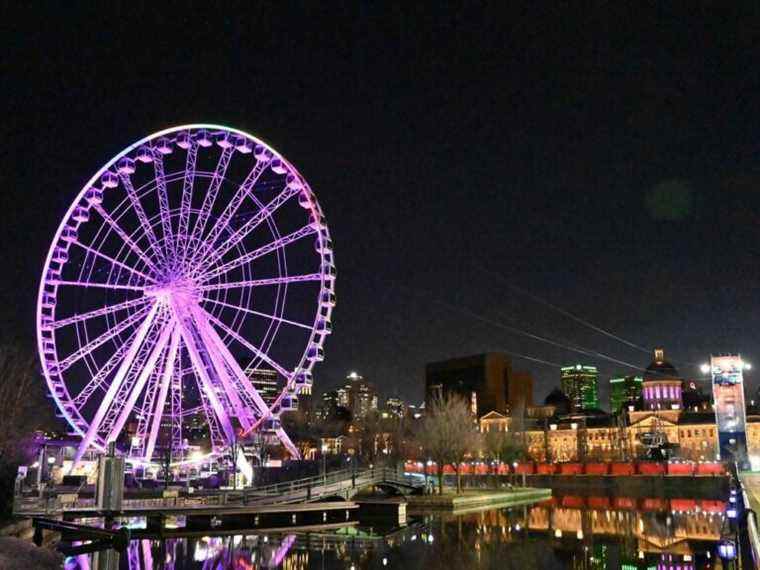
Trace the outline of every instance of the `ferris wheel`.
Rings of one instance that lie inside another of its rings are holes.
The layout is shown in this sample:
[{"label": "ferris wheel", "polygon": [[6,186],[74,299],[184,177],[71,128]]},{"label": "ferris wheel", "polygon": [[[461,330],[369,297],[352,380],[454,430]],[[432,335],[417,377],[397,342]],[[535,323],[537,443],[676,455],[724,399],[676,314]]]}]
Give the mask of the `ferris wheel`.
[{"label": "ferris wheel", "polygon": [[[284,157],[260,140],[243,131],[216,125],[194,124],[167,129],[144,138],[116,155],[90,179],[74,200],[55,235],[45,263],[38,296],[37,322],[38,348],[49,391],[61,414],[82,438],[74,463],[89,449],[103,450],[113,441],[133,462],[146,462],[169,453],[174,465],[189,461],[187,447],[196,440],[204,443],[210,454],[218,454],[246,435],[259,429],[276,435],[294,457],[299,453],[279,422],[280,413],[297,408],[299,393],[310,393],[313,365],[323,359],[323,344],[331,329],[335,274],[330,234],[318,202],[306,181]],[[264,370],[269,376],[266,399],[256,386],[255,374]]]}]

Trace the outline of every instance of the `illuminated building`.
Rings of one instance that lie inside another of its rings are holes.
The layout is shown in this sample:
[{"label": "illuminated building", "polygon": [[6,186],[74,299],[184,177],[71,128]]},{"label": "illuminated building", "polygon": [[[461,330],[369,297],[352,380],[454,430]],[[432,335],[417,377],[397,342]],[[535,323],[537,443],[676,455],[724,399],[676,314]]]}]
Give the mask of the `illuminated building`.
[{"label": "illuminated building", "polygon": [[405,402],[398,398],[394,397],[391,397],[386,400],[385,407],[385,411],[389,416],[393,416],[397,418],[402,419],[405,417],[407,409]]},{"label": "illuminated building", "polygon": [[725,459],[732,457],[737,458],[746,454],[747,449],[746,426],[746,416],[743,381],[743,371],[746,366],[739,355],[724,355],[720,356],[711,356],[710,368],[712,377],[713,393],[716,422],[718,426],[718,454]]},{"label": "illuminated building", "polygon": [[665,360],[663,348],[655,348],[654,353],[654,359],[647,368],[644,375],[643,392],[644,408],[648,410],[677,410],[682,408],[682,400],[683,380],[679,377],[678,372],[674,366]]},{"label": "illuminated building", "polygon": [[336,410],[340,405],[340,399],[337,391],[333,390],[322,394],[321,399],[317,408],[317,417],[321,420],[325,420],[334,415]]},{"label": "illuminated building", "polygon": [[271,406],[279,395],[281,391],[280,384],[277,372],[273,370],[260,368],[247,368],[245,372],[246,376],[250,379],[251,383],[267,405]]},{"label": "illuminated building", "polygon": [[594,409],[598,409],[600,407],[598,395],[598,372],[596,367],[579,364],[572,365],[561,368],[561,388],[570,400],[571,412],[576,412]]},{"label": "illuminated building", "polygon": [[630,406],[636,406],[638,400],[642,394],[643,377],[632,375],[626,376],[617,376],[610,379],[610,413],[617,414],[623,411],[628,411]]},{"label": "illuminated building", "polygon": [[378,399],[375,386],[360,375],[355,372],[350,372],[347,377],[348,383],[343,389],[338,390],[339,397],[342,405],[350,410],[354,419],[359,419],[363,418],[371,411],[377,410],[378,406]]},{"label": "illuminated building", "polygon": [[426,365],[426,403],[428,407],[434,398],[450,394],[457,394],[466,400],[477,417],[494,410],[502,413],[522,409],[532,404],[532,377],[528,374],[513,373],[510,359],[506,355],[499,353],[487,353],[477,355],[455,358]]},{"label": "illuminated building", "polygon": [[505,432],[509,431],[509,426],[511,422],[511,418],[508,416],[495,411],[490,411],[479,419],[479,429],[482,433],[495,432]]}]

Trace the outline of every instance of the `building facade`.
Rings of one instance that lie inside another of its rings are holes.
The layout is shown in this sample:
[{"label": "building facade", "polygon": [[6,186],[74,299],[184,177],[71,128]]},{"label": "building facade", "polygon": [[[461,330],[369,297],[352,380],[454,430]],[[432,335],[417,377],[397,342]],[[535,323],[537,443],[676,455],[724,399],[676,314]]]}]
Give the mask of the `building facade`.
[{"label": "building facade", "polygon": [[399,419],[403,419],[407,412],[407,406],[405,402],[399,398],[395,397],[390,397],[386,399],[385,405],[384,412],[391,416]]},{"label": "building facade", "polygon": [[635,408],[639,399],[642,395],[643,381],[643,376],[629,375],[619,375],[610,379],[610,394],[609,398],[610,410],[611,414],[617,414],[623,411],[628,411],[631,406]]},{"label": "building facade", "polygon": [[663,348],[654,348],[654,360],[649,365],[644,373],[643,392],[643,398],[644,408],[648,410],[678,410],[683,408],[683,381],[675,367],[666,360]]},{"label": "building facade", "polygon": [[481,416],[490,411],[497,411],[503,413],[509,410],[523,409],[532,404],[532,377],[528,374],[513,374],[510,358],[500,353],[486,353],[477,355],[463,357],[427,364],[426,369],[426,401],[427,407],[437,397],[450,394],[457,394],[466,400],[477,417]]},{"label": "building facade", "polygon": [[[625,424],[616,423],[612,418],[600,417],[587,422],[575,421],[571,418],[538,427],[529,428],[517,435],[523,439],[527,453],[531,459],[541,462],[602,461],[629,461],[646,456],[646,437],[653,433],[662,433],[675,458],[694,461],[713,461],[720,458],[718,451],[718,427],[713,413],[697,413],[674,410],[659,411],[643,410],[628,413]],[[480,418],[479,425],[481,432],[498,431],[512,431],[511,417],[492,412]],[[746,424],[746,437],[748,453],[752,456],[760,455],[760,416],[751,416]]]},{"label": "building facade", "polygon": [[271,407],[281,391],[281,384],[278,373],[274,370],[261,368],[248,368],[245,372],[254,387],[267,405]]},{"label": "building facade", "polygon": [[346,396],[346,407],[350,410],[354,419],[363,419],[369,412],[378,410],[378,398],[376,389],[374,385],[355,372],[350,372],[347,377],[348,382],[344,388]]},{"label": "building facade", "polygon": [[597,368],[593,366],[584,365],[579,363],[571,366],[562,367],[560,381],[562,391],[567,395],[570,400],[571,412],[577,412],[595,409],[599,409],[600,405],[598,394],[598,380],[599,376]]}]

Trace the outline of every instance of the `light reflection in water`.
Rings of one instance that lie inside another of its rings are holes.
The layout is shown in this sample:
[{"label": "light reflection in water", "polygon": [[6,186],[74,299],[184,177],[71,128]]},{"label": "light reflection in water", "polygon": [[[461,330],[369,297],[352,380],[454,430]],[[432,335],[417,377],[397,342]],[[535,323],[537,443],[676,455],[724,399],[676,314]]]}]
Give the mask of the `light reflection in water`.
[{"label": "light reflection in water", "polygon": [[725,527],[725,503],[718,501],[584,497],[565,496],[527,507],[485,510],[466,514],[434,514],[413,518],[411,526],[387,530],[364,526],[310,532],[169,538],[162,540],[135,540],[121,557],[112,551],[67,558],[66,570],[145,570],[149,569],[182,570],[244,570],[279,568],[286,570],[370,568],[432,568],[442,570],[458,568],[541,569],[624,569],[693,570],[710,567],[715,560],[715,548]]}]

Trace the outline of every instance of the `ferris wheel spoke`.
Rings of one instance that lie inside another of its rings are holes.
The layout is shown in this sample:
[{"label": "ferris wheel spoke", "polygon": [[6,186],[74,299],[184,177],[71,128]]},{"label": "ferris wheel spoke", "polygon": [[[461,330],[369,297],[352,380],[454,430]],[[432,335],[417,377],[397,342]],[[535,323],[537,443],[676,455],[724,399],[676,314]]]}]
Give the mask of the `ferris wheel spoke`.
[{"label": "ferris wheel spoke", "polygon": [[157,150],[153,150],[153,161],[155,177],[159,202],[160,214],[165,246],[169,255],[174,255],[174,245],[173,234],[166,182],[166,178],[164,169],[163,154]]},{"label": "ferris wheel spoke", "polygon": [[108,315],[133,307],[138,306],[151,300],[150,296],[135,299],[97,309],[91,311],[55,321],[49,326],[54,329],[79,323],[90,319]]},{"label": "ferris wheel spoke", "polygon": [[202,382],[197,375],[194,375],[199,392],[201,403],[201,409],[205,417],[209,430],[212,450],[216,450],[224,446],[225,442],[225,437],[219,423],[219,419],[210,403]]},{"label": "ferris wheel spoke", "polygon": [[281,426],[275,430],[275,433],[280,440],[292,456],[296,459],[300,459],[301,455],[298,449],[286,432]]},{"label": "ferris wheel spoke", "polygon": [[76,281],[56,279],[52,279],[46,282],[51,285],[62,286],[68,286],[102,288],[117,290],[133,291],[144,292],[146,288],[143,286],[109,283],[85,281]]},{"label": "ferris wheel spoke", "polygon": [[163,259],[165,256],[158,243],[158,240],[153,228],[148,219],[144,209],[134,188],[129,174],[119,172],[119,175],[133,209],[154,252]]},{"label": "ferris wheel spoke", "polygon": [[121,389],[122,383],[154,321],[159,308],[158,304],[154,303],[147,316],[139,328],[116,373],[114,378],[102,400],[74,457],[73,465],[76,466],[95,438],[117,392]]},{"label": "ferris wheel spoke", "polygon": [[243,307],[234,305],[221,301],[213,299],[207,297],[203,297],[202,300],[208,302],[254,315],[275,321],[280,322],[311,331],[313,327],[306,324],[290,320],[270,314],[257,311]]},{"label": "ferris wheel spoke", "polygon": [[164,326],[146,361],[140,370],[139,375],[135,383],[132,387],[110,432],[107,441],[114,441],[118,436],[122,429],[138,398],[142,392],[159,359],[165,348],[175,327],[173,323],[164,325]]},{"label": "ferris wheel spoke", "polygon": [[203,283],[214,277],[224,274],[236,268],[247,264],[254,260],[277,250],[285,247],[307,236],[314,234],[316,230],[310,226],[304,226],[304,227],[292,233],[261,247],[219,266],[202,276],[199,282]]},{"label": "ferris wheel spoke", "polygon": [[[232,372],[237,382],[243,389],[246,394],[252,399],[255,406],[261,417],[266,417],[270,415],[270,411],[268,406],[243,371],[236,360],[220,337],[210,324],[208,319],[209,315],[199,307],[194,310],[195,317],[208,342],[221,357]],[[250,426],[243,428],[249,430]]]},{"label": "ferris wheel spoke", "polygon": [[156,266],[147,255],[103,208],[101,204],[95,204],[93,207],[101,217],[136,255],[154,272],[159,272]]},{"label": "ferris wheel spoke", "polygon": [[[93,351],[118,335],[138,322],[145,316],[149,309],[146,307],[119,323],[111,329],[108,330],[62,360],[58,364],[59,371],[63,372],[80,359]],[[150,309],[151,313],[156,309],[155,303],[152,309]]]},{"label": "ferris wheel spoke", "polygon": [[[222,258],[226,252],[242,241],[249,233],[253,231],[265,221],[281,206],[290,198],[298,193],[298,190],[287,187],[277,196],[273,199],[262,209],[237,230],[216,249],[211,249],[208,254],[205,260],[201,262],[200,267],[201,271],[205,270],[210,264]],[[209,247],[213,247],[213,243],[209,243]]]},{"label": "ferris wheel spoke", "polygon": [[213,206],[231,160],[234,150],[234,146],[229,146],[223,150],[205,196],[198,216],[188,243],[188,247],[193,247],[201,240]]},{"label": "ferris wheel spoke", "polygon": [[223,212],[211,229],[199,248],[199,252],[201,251],[205,252],[214,244],[221,234],[227,227],[232,218],[246,197],[249,196],[253,188],[264,171],[268,161],[258,161],[244,181],[237,189],[234,195],[225,208]]},{"label": "ferris wheel spoke", "polygon": [[182,308],[175,307],[175,312],[178,316],[178,324],[182,339],[194,368],[194,372],[196,376],[201,382],[201,388],[209,402],[221,425],[228,442],[234,441],[234,432],[228,415],[221,401],[216,393],[214,384],[208,373],[208,371],[202,357],[193,331],[191,327],[190,320],[188,315],[183,315]]},{"label": "ferris wheel spoke", "polygon": [[205,317],[209,322],[214,324],[230,336],[256,356],[268,364],[288,380],[290,379],[291,373],[265,353],[241,336],[236,332],[221,321],[201,308],[198,309],[203,311]]},{"label": "ferris wheel spoke", "polygon": [[182,367],[182,343],[180,334],[180,342],[177,354],[177,365],[172,376],[170,388],[169,401],[170,419],[169,417],[170,429],[170,442],[169,446],[170,454],[181,459],[183,452],[183,385],[184,371]]},{"label": "ferris wheel spoke", "polygon": [[169,350],[162,373],[158,395],[155,404],[148,438],[145,449],[144,458],[147,462],[152,457],[160,427],[167,396],[176,365],[180,336],[179,330],[175,327],[173,331]]},{"label": "ferris wheel spoke", "polygon": [[230,378],[224,361],[213,339],[214,331],[209,332],[209,326],[197,311],[193,311],[198,332],[218,378],[235,414],[244,430],[248,430],[251,425],[251,411],[244,406],[242,401]]},{"label": "ferris wheel spoke", "polygon": [[141,278],[149,283],[154,283],[154,279],[142,272],[99,251],[91,247],[84,244],[77,240],[73,240],[72,243],[84,250],[100,258],[105,260],[115,266],[120,267]]},{"label": "ferris wheel spoke", "polygon": [[226,290],[229,289],[267,286],[283,284],[287,284],[303,282],[320,281],[324,278],[321,273],[311,273],[313,274],[294,275],[271,278],[259,279],[235,282],[207,284],[199,287],[200,291]]},{"label": "ferris wheel spoke", "polygon": [[107,377],[111,372],[119,363],[126,353],[137,333],[136,329],[129,337],[126,342],[117,349],[106,362],[93,376],[72,401],[79,408],[83,407],[92,395],[97,389],[102,387]]},{"label": "ferris wheel spoke", "polygon": [[183,183],[183,189],[180,208],[180,213],[178,229],[178,245],[180,249],[183,263],[186,256],[187,250],[187,241],[189,229],[190,211],[192,200],[198,149],[197,143],[191,141],[187,151]]}]

